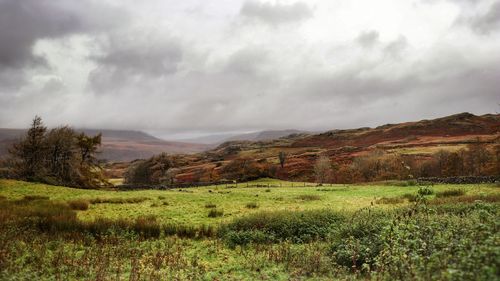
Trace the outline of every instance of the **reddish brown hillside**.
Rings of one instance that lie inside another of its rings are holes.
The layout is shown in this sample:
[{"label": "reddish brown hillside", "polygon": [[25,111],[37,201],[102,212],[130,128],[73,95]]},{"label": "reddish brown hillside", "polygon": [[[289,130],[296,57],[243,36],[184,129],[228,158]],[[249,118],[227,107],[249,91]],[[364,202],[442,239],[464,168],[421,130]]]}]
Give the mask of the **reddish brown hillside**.
[{"label": "reddish brown hillside", "polygon": [[440,149],[455,150],[464,147],[469,143],[477,141],[488,144],[498,143],[500,139],[500,115],[489,115],[478,116],[468,113],[463,113],[436,119],[396,124],[389,124],[373,128],[363,128],[347,130],[334,130],[314,135],[300,134],[269,141],[237,141],[227,142],[212,150],[200,154],[190,155],[189,164],[184,166],[178,180],[184,182],[199,178],[202,169],[213,169],[213,165],[222,166],[237,158],[248,158],[269,163],[276,166],[279,164],[278,153],[282,151],[288,154],[284,170],[288,178],[298,180],[311,179],[313,166],[319,155],[326,155],[336,162],[343,163],[349,163],[354,157],[366,154],[375,150],[379,150],[393,154],[413,154],[424,155],[433,153]]}]

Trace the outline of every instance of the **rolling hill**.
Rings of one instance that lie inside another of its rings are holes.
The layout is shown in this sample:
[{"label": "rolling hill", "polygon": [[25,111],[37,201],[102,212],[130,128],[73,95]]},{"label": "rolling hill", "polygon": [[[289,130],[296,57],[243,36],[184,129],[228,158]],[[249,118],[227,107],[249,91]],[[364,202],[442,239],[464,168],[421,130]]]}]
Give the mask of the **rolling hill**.
[{"label": "rolling hill", "polygon": [[279,164],[278,153],[282,151],[288,154],[285,166],[290,179],[297,180],[310,180],[313,175],[313,166],[319,155],[325,155],[338,163],[349,163],[354,157],[366,155],[376,150],[386,153],[401,154],[411,154],[424,157],[441,149],[448,150],[458,150],[473,142],[479,142],[488,145],[500,144],[500,114],[490,114],[479,116],[468,113],[462,113],[441,118],[396,124],[388,124],[373,128],[362,128],[343,130],[333,130],[318,134],[294,134],[277,139],[261,141],[228,141],[213,149],[197,154],[186,156],[184,163],[189,163],[181,167],[182,171],[177,177],[179,181],[189,181],[193,178],[193,174],[199,173],[200,169],[219,169],[231,160],[238,158],[248,158],[275,164]]},{"label": "rolling hill", "polygon": [[[102,132],[102,144],[98,158],[114,162],[131,161],[135,159],[149,158],[154,155],[164,152],[175,154],[181,153],[186,154],[200,152],[212,147],[208,145],[173,141],[166,141],[155,137],[141,131],[96,129],[77,129],[77,131],[82,131],[89,135],[95,135]],[[8,148],[14,141],[22,136],[27,131],[24,129],[0,129],[0,158],[6,156],[8,152]]]}]

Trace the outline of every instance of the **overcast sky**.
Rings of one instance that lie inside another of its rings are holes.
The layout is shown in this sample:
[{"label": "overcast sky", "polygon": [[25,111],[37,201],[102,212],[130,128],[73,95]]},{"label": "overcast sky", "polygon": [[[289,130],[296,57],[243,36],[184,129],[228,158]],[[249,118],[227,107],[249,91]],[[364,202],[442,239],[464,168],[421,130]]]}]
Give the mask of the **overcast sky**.
[{"label": "overcast sky", "polygon": [[94,0],[0,0],[0,127],[26,127],[36,113],[50,126],[65,124],[80,127],[144,130],[168,138],[178,138],[215,133],[242,132],[266,129],[293,129],[316,130],[370,126],[442,116],[466,111],[479,114],[500,112],[500,1],[480,0],[376,0],[247,1],[231,0]]}]

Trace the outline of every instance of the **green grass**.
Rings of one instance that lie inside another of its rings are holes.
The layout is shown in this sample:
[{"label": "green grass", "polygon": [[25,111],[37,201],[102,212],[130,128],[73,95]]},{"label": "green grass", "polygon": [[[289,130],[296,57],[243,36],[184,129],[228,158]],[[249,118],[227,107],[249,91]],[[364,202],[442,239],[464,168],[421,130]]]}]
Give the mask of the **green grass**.
[{"label": "green grass", "polygon": [[[396,279],[449,280],[492,280],[498,267],[498,223],[500,189],[495,185],[436,185],[432,187],[434,193],[426,195],[431,209],[418,210],[413,199],[419,190],[418,186],[372,185],[325,185],[318,187],[314,184],[295,183],[266,179],[239,184],[234,188],[215,186],[166,191],[152,190],[126,191],[104,190],[85,190],[0,179],[0,242],[0,280],[117,280],[164,280],[352,280],[357,279],[392,280],[395,274],[403,274]],[[467,195],[436,198],[436,194],[460,189]],[[386,264],[385,271],[366,273],[368,266],[374,266],[379,262]]]},{"label": "green grass", "polygon": [[[384,197],[398,197],[410,193],[415,194],[419,188],[415,186],[404,187],[381,185],[344,185],[322,186],[319,190],[313,183],[304,188],[302,183],[294,183],[269,179],[262,179],[248,183],[249,186],[260,184],[266,184],[284,187],[271,187],[271,192],[266,192],[267,188],[247,187],[247,183],[238,184],[238,188],[225,188],[225,186],[212,186],[193,188],[189,188],[190,193],[177,190],[148,190],[130,191],[96,190],[77,189],[11,180],[0,179],[0,195],[10,199],[20,199],[26,196],[44,196],[56,201],[67,201],[81,199],[91,202],[97,198],[111,201],[108,203],[90,204],[88,210],[78,212],[78,218],[84,220],[91,220],[102,217],[111,219],[130,218],[153,215],[162,223],[176,223],[202,225],[207,224],[219,224],[223,222],[228,222],[235,218],[255,212],[289,210],[298,211],[307,210],[330,209],[337,211],[350,210],[354,211],[369,206],[377,200]],[[490,194],[500,192],[494,185],[461,185],[457,187],[450,185],[436,185],[432,188],[437,193],[456,188],[464,189],[470,195]],[[206,205],[214,205],[218,208],[224,210],[224,216],[208,219]],[[247,202],[255,202],[259,207],[254,209],[245,207]],[[390,205],[378,204],[379,208],[390,208]],[[114,201],[121,204],[110,203]]]}]

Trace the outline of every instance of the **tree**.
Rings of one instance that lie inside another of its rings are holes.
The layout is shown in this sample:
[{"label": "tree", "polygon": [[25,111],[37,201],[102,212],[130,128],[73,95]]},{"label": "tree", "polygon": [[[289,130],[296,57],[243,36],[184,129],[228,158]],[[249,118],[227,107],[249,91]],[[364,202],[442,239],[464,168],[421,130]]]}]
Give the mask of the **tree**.
[{"label": "tree", "polygon": [[101,145],[102,133],[95,136],[87,136],[82,131],[77,137],[77,145],[79,149],[80,153],[80,158],[81,164],[94,165],[96,159],[94,155],[97,151],[98,147]]},{"label": "tree", "polygon": [[78,135],[74,130],[66,126],[52,129],[47,133],[47,128],[44,126],[40,117],[36,116],[33,121],[25,137],[18,142],[14,144],[10,152],[13,164],[13,173],[16,178],[31,181],[39,181],[51,184],[64,185],[76,187],[82,187],[93,188],[105,185],[109,185],[103,175],[101,167],[98,165],[95,154],[101,141],[101,134],[93,137],[87,136],[83,133]]},{"label": "tree", "polygon": [[325,183],[329,178],[332,172],[332,164],[329,158],[325,156],[320,156],[316,161],[315,165],[314,166],[314,170],[316,178],[316,182],[323,183]]},{"label": "tree", "polygon": [[278,155],[279,160],[281,168],[282,168],[283,170],[284,166],[287,156],[287,154],[285,152],[281,151],[280,151]]},{"label": "tree", "polygon": [[66,126],[50,130],[46,137],[47,151],[46,162],[46,166],[48,169],[48,176],[53,178],[55,182],[66,184],[74,183],[77,177],[75,169],[78,166],[77,151],[75,143],[75,134],[74,130]]},{"label": "tree", "polygon": [[47,130],[39,116],[35,116],[27,133],[21,140],[13,145],[9,152],[15,160],[15,173],[17,177],[29,180],[38,180],[44,174],[45,166],[43,161],[46,150],[45,135]]}]

